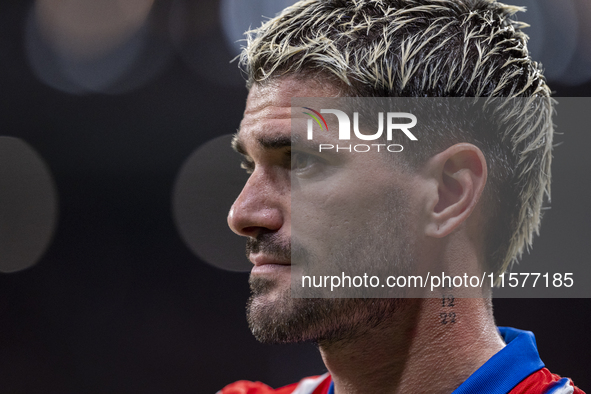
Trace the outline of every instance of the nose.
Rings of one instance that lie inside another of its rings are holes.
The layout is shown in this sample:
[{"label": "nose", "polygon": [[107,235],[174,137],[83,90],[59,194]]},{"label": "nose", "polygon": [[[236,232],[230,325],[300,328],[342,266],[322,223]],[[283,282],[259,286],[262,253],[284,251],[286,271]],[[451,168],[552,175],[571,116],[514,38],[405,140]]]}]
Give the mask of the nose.
[{"label": "nose", "polygon": [[264,174],[255,172],[250,177],[240,194],[232,206],[228,215],[228,224],[232,231],[241,236],[253,237],[257,237],[260,233],[272,231],[279,231],[284,224],[286,215],[285,208],[290,205],[285,203],[285,196],[273,183],[272,179]]}]

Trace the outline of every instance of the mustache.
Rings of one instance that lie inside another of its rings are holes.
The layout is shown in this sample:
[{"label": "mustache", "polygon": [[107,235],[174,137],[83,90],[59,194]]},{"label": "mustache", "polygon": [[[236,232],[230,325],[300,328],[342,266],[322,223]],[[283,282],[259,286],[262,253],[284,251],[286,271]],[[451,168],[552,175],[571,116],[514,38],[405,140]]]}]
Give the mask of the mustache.
[{"label": "mustache", "polygon": [[252,254],[262,252],[275,258],[284,261],[291,261],[291,241],[282,239],[277,233],[261,233],[255,238],[248,238],[246,245],[246,253],[247,259]]}]

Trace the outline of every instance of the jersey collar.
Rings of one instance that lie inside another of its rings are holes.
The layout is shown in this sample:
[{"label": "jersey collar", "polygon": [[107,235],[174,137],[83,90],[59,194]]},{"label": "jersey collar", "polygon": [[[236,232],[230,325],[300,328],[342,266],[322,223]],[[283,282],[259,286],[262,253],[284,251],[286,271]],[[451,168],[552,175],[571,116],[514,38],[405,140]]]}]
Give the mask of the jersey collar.
[{"label": "jersey collar", "polygon": [[474,394],[478,393],[499,394],[507,394],[524,379],[545,366],[538,354],[534,333],[507,327],[498,327],[500,333],[507,345],[492,357],[455,390],[452,394]]},{"label": "jersey collar", "polygon": [[[524,379],[545,366],[538,354],[534,333],[507,327],[498,327],[500,333],[506,344],[504,348],[493,356],[456,389],[452,394],[478,394],[482,393],[493,394],[507,394]],[[327,394],[334,394],[334,383],[332,381]]]}]

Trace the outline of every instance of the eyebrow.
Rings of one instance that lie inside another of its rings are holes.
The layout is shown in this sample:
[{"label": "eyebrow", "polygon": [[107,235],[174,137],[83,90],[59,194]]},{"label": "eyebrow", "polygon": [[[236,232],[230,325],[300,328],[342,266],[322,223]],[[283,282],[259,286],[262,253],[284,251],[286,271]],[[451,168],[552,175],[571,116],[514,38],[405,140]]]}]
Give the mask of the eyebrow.
[{"label": "eyebrow", "polygon": [[[273,136],[262,136],[257,138],[257,142],[262,148],[270,150],[274,150],[281,149],[292,146],[292,142],[297,142],[299,140],[298,136],[275,135]],[[240,129],[234,135],[232,142],[232,148],[237,152],[248,157],[248,153],[243,143],[240,138]]]}]

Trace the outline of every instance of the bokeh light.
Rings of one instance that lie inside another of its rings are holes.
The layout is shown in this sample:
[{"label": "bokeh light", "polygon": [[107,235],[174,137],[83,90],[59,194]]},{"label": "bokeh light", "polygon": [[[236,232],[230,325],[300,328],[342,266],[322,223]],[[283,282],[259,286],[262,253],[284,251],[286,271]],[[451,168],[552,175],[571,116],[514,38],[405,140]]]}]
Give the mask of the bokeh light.
[{"label": "bokeh light", "polygon": [[39,260],[49,245],[56,227],[57,215],[57,195],[50,171],[42,158],[32,147],[22,140],[12,137],[0,136],[0,272],[9,273],[23,270],[32,266]]},{"label": "bokeh light", "polygon": [[[79,94],[90,92],[113,93],[123,93],[142,85],[157,73],[166,62],[166,51],[153,37],[150,24],[150,15],[154,0],[37,0],[31,9],[26,22],[25,44],[30,66],[40,80],[52,87],[66,92]],[[160,46],[158,53],[152,48],[155,44]]]},{"label": "bokeh light", "polygon": [[41,33],[52,45],[55,50],[63,56],[84,60],[88,60],[100,57],[129,39],[144,25],[154,0],[37,0],[35,4],[35,14]]},{"label": "bokeh light", "polygon": [[173,192],[173,213],[177,229],[188,248],[202,260],[213,266],[230,271],[250,271],[252,265],[245,257],[245,240],[232,232],[228,227],[226,219],[232,203],[239,194],[247,179],[245,171],[240,168],[240,156],[231,149],[231,135],[225,135],[212,140],[201,146],[186,160],[177,176]]}]

